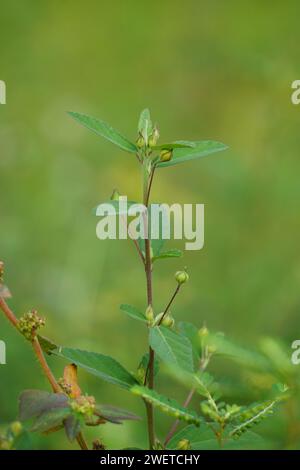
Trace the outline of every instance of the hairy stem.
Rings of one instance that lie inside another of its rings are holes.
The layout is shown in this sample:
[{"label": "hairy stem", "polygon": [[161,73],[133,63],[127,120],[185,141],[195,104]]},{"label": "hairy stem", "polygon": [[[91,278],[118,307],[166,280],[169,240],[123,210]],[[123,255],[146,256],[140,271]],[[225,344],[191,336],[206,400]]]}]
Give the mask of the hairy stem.
[{"label": "hairy stem", "polygon": [[6,317],[14,327],[17,327],[18,321],[16,317],[12,311],[8,306],[4,299],[0,297],[0,307]]},{"label": "hairy stem", "polygon": [[48,365],[42,350],[41,346],[37,337],[35,336],[32,341],[32,346],[38,360],[46,377],[55,393],[61,393],[61,389],[54,376]]}]

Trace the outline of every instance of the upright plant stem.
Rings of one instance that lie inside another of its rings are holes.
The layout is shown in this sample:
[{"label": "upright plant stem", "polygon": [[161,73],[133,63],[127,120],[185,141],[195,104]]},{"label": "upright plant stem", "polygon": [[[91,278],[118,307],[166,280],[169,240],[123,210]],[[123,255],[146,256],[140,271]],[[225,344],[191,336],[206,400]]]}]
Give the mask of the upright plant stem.
[{"label": "upright plant stem", "polygon": [[[145,236],[145,268],[147,291],[147,305],[151,307],[153,302],[152,279],[152,271],[151,248],[151,244],[148,232],[148,218],[146,213],[144,221],[146,238]],[[155,441],[154,420],[154,414],[153,405],[147,402],[145,402],[147,414],[147,419],[149,444],[150,449],[153,449]],[[149,174],[147,166],[149,161],[146,159],[143,166],[143,203],[148,208],[150,193],[149,178]],[[153,349],[149,345],[148,383],[148,387],[152,390],[154,387],[154,366],[155,354]]]}]

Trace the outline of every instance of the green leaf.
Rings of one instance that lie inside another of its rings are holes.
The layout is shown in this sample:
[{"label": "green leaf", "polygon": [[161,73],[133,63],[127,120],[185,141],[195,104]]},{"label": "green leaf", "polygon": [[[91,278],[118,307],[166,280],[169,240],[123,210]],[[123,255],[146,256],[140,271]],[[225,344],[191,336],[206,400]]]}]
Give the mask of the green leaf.
[{"label": "green leaf", "polygon": [[39,342],[42,349],[45,353],[50,355],[52,351],[58,348],[58,345],[56,344],[51,340],[46,337],[45,337],[41,335],[36,336],[38,337]]},{"label": "green leaf", "polygon": [[80,113],[74,112],[69,112],[68,114],[81,124],[97,134],[103,137],[119,147],[124,150],[136,154],[137,150],[136,146],[125,137],[115,130],[107,123],[103,121]]},{"label": "green leaf", "polygon": [[258,370],[269,371],[271,366],[270,361],[260,353],[256,351],[252,351],[248,349],[243,347],[229,339],[226,336],[218,334],[210,334],[207,339],[207,345],[215,349],[217,354],[228,356],[229,359],[233,360],[238,363],[253,369]]},{"label": "green leaf", "polygon": [[265,402],[252,405],[251,406],[242,408],[241,412],[238,414],[237,419],[239,419],[240,423],[234,427],[230,433],[230,437],[239,438],[243,433],[247,431],[255,425],[259,423],[264,419],[272,414],[275,406],[278,404],[277,400],[270,400]]},{"label": "green leaf", "polygon": [[[150,357],[149,352],[148,352],[143,355],[138,367],[138,369],[143,369],[146,373],[147,367],[148,369],[149,357]],[[154,359],[154,377],[158,374],[160,366],[159,361],[156,356]]]},{"label": "green leaf", "polygon": [[33,450],[33,445],[31,437],[31,434],[26,430],[25,430],[19,434],[19,435],[15,437],[13,444],[13,449],[18,450]]},{"label": "green leaf", "polygon": [[181,250],[175,249],[170,249],[172,250],[165,251],[161,251],[158,255],[153,257],[153,262],[160,259],[175,258],[181,257],[183,254]]},{"label": "green leaf", "polygon": [[163,326],[150,328],[149,339],[150,346],[151,346],[161,359],[163,361],[173,366],[177,366],[188,372],[193,372],[194,370],[192,346],[189,339]]},{"label": "green leaf", "polygon": [[148,142],[148,139],[151,134],[153,130],[150,113],[149,109],[146,108],[141,112],[139,120],[138,129],[139,132],[143,137],[146,143]]},{"label": "green leaf", "polygon": [[155,391],[143,386],[134,386],[131,390],[132,393],[141,397],[145,400],[150,403],[154,406],[159,408],[162,412],[177,419],[182,420],[186,422],[192,423],[199,426],[201,422],[201,418],[193,411],[188,409],[181,406],[174,400],[172,400],[159,394]]},{"label": "green leaf", "polygon": [[172,437],[167,446],[167,449],[177,449],[179,442],[183,439],[187,439],[189,442],[192,450],[219,450],[219,445],[213,432],[204,422],[200,428],[195,427],[194,425],[190,425],[185,427],[179,431]]},{"label": "green leaf", "polygon": [[259,435],[249,430],[248,432],[238,439],[230,439],[226,441],[222,447],[222,450],[260,450],[269,448],[266,441]]},{"label": "green leaf", "polygon": [[199,364],[200,354],[201,352],[200,341],[198,333],[199,329],[195,326],[192,324],[188,322],[179,322],[178,325],[178,329],[181,334],[187,337],[190,341],[192,345],[193,349],[195,364]]},{"label": "green leaf", "polygon": [[214,380],[214,379],[209,373],[204,371],[204,372],[199,373],[194,375],[197,392],[202,396],[209,399],[214,392],[216,388],[218,385]]},{"label": "green leaf", "polygon": [[45,391],[37,390],[25,390],[20,394],[19,401],[19,419],[22,421],[35,417],[45,412],[55,409],[60,408],[64,408],[68,406],[68,398],[62,393],[50,393]]},{"label": "green leaf", "polygon": [[74,440],[80,431],[80,427],[81,423],[79,417],[71,414],[64,421],[64,426],[66,434],[69,440],[72,441]]},{"label": "green leaf", "polygon": [[140,417],[126,410],[118,408],[113,406],[107,405],[97,405],[96,408],[97,414],[102,417],[106,420],[111,422],[115,424],[121,424],[123,421],[128,420],[140,420]]},{"label": "green leaf", "polygon": [[119,386],[126,389],[130,388],[138,382],[135,379],[121,364],[111,357],[103,354],[85,351],[83,350],[68,348],[60,348],[53,353],[59,356],[65,358],[68,362],[73,363],[90,373],[108,382]]},{"label": "green leaf", "polygon": [[232,450],[237,449],[245,450],[266,448],[265,441],[258,435],[250,431],[238,440],[231,439],[227,440],[225,439],[221,449],[218,443],[216,437],[211,428],[203,423],[199,429],[193,425],[186,426],[175,434],[169,442],[166,449],[177,449],[179,443],[182,439],[186,439],[190,442],[191,450]]},{"label": "green leaf", "polygon": [[35,432],[46,432],[62,424],[63,420],[70,415],[70,408],[57,408],[43,413],[39,415],[30,429],[30,431]]},{"label": "green leaf", "polygon": [[172,149],[179,148],[190,148],[195,147],[197,143],[195,142],[189,141],[179,140],[173,142],[157,145],[152,147],[153,150]]},{"label": "green leaf", "polygon": [[210,154],[225,150],[228,148],[227,146],[222,143],[214,141],[199,141],[201,142],[196,142],[196,146],[192,148],[174,149],[172,159],[166,162],[158,162],[156,166],[160,168],[175,165],[183,162],[200,158],[204,157]]},{"label": "green leaf", "polygon": [[142,313],[134,307],[130,305],[126,304],[121,304],[119,308],[129,316],[134,319],[144,322],[146,322],[146,319],[143,313]]}]

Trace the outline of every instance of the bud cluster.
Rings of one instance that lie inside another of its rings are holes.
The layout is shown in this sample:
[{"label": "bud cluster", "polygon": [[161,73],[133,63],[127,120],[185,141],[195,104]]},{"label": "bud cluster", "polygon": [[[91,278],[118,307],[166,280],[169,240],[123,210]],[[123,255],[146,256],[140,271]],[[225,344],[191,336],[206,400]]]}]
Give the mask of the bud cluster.
[{"label": "bud cluster", "polygon": [[66,382],[67,381],[63,378],[60,378],[58,381],[58,383],[61,388],[66,395],[70,396],[72,392],[72,385]]},{"label": "bud cluster", "polygon": [[23,430],[23,427],[21,423],[22,422],[16,421],[12,423],[11,423],[5,434],[6,435],[0,435],[0,450],[12,450],[14,447],[14,442],[16,438],[20,435]]},{"label": "bud cluster", "polygon": [[95,410],[95,398],[92,396],[79,396],[79,397],[71,401],[70,405],[71,409],[77,413],[78,413],[87,417],[89,417],[93,415]]},{"label": "bud cluster", "polygon": [[18,327],[19,331],[23,334],[26,339],[30,340],[30,341],[34,339],[37,330],[45,325],[45,321],[43,318],[39,317],[36,310],[31,310],[31,311],[24,314],[20,319],[18,323]]},{"label": "bud cluster", "polygon": [[171,313],[160,312],[155,318],[154,325],[160,325],[171,328],[175,325],[175,321],[171,314]]}]

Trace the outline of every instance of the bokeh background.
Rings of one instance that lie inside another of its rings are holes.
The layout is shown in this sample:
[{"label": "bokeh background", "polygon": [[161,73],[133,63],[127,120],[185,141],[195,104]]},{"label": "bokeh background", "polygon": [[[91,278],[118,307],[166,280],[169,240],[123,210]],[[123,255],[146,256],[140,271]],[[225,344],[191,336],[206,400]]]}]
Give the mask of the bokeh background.
[{"label": "bokeh background", "polygon": [[[126,241],[98,241],[95,235],[96,219],[91,209],[109,196],[115,187],[133,199],[140,198],[140,170],[134,158],[81,127],[69,118],[65,111],[74,110],[105,119],[131,139],[135,139],[138,115],[146,105],[159,125],[162,139],[214,139],[230,145],[230,150],[205,159],[159,171],[153,187],[153,199],[167,202],[205,203],[205,248],[199,252],[186,252],[183,259],[163,261],[156,267],[154,282],[154,306],[159,312],[167,301],[174,285],[173,271],[188,265],[191,280],[180,296],[173,313],[176,318],[203,324],[215,331],[221,330],[241,344],[256,350],[264,336],[277,338],[282,345],[279,353],[289,362],[292,341],[300,336],[299,313],[299,195],[299,130],[300,108],[291,104],[291,82],[299,77],[299,5],[297,1],[183,1],[171,0],[146,2],[126,1],[66,0],[10,2],[3,0],[0,7],[0,78],[7,84],[7,104],[0,107],[0,257],[6,262],[6,281],[14,295],[10,304],[19,315],[34,307],[48,319],[45,334],[61,344],[111,354],[133,371],[146,349],[147,334],[142,325],[124,316],[119,310],[119,303],[130,303],[142,309],[145,305],[145,286],[142,268],[132,246]],[[7,366],[0,366],[0,427],[16,418],[18,395],[22,389],[48,387],[27,344],[0,317],[0,338],[7,342]],[[260,425],[258,432],[265,436],[271,448],[300,448],[298,400],[294,400],[267,423]],[[216,360],[212,365],[215,375],[225,382],[237,381],[243,390],[232,386],[229,398],[239,402],[257,398],[255,389],[268,389],[270,382],[262,375],[250,383],[246,368]],[[80,371],[81,387],[101,402],[124,406],[142,415],[145,409],[131,395]],[[144,422],[117,428],[109,425],[90,433],[90,437],[100,435],[111,448],[145,445]],[[74,448],[61,432],[50,437],[34,436],[32,448]],[[167,378],[159,381],[160,390],[182,400],[186,392]],[[160,415],[158,429],[160,436],[168,428],[170,421]],[[61,377],[64,362],[50,359],[56,375]],[[293,365],[290,371],[296,380],[300,369]]]}]

